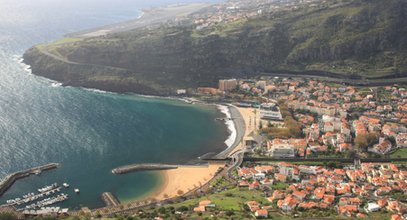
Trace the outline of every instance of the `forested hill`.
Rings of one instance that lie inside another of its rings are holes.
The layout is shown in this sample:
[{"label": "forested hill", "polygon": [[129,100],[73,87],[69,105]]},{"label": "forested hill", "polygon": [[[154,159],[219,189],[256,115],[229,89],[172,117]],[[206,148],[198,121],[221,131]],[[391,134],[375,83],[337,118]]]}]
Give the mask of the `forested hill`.
[{"label": "forested hill", "polygon": [[304,8],[278,13],[265,13],[249,18],[243,18],[233,22],[222,23],[198,30],[195,25],[164,25],[157,27],[140,29],[100,37],[81,39],[66,39],[50,44],[34,46],[24,54],[25,62],[31,65],[34,73],[72,85],[90,87],[121,92],[129,91],[145,94],[167,94],[178,88],[215,85],[218,79],[234,77],[250,77],[261,74],[274,73],[302,73],[327,74],[338,78],[367,79],[391,82],[398,77],[407,77],[407,0],[354,0],[352,1],[331,1],[336,2],[324,7]]}]

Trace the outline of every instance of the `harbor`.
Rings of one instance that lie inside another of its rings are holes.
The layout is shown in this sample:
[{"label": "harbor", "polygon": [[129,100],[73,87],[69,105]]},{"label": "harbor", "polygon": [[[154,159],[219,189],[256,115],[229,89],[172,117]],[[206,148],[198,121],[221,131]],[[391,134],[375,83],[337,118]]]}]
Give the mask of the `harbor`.
[{"label": "harbor", "polygon": [[[20,197],[15,198],[7,200],[5,204],[0,205],[0,208],[9,208],[16,211],[21,213],[26,216],[49,215],[55,214],[56,215],[68,215],[69,208],[63,208],[56,206],[51,208],[51,205],[64,202],[70,198],[68,194],[69,188],[69,184],[64,182],[61,186],[55,183],[36,189],[37,193],[30,192]],[[77,188],[72,191],[76,192]],[[116,202],[118,200],[111,200]]]},{"label": "harbor", "polygon": [[48,196],[57,192],[61,191],[61,187],[58,187],[56,183],[52,184],[43,188],[38,189],[38,194],[31,192],[27,194],[22,196],[22,198],[18,198],[7,200],[7,205],[16,206],[20,206],[37,200],[46,196]]},{"label": "harbor", "polygon": [[57,163],[50,163],[45,165],[36,167],[22,171],[17,172],[10,174],[3,179],[0,183],[0,197],[19,179],[21,179],[29,176],[34,174],[37,175],[44,171],[50,170],[58,168],[61,165]]}]

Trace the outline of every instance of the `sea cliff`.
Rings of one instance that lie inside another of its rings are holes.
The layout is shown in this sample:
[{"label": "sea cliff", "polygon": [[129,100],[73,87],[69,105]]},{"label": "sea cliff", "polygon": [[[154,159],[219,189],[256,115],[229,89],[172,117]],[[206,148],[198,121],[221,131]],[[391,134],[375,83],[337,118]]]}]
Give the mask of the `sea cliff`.
[{"label": "sea cliff", "polygon": [[192,21],[179,24],[165,24],[152,27],[147,27],[91,38],[83,38],[33,47],[24,54],[25,62],[32,66],[33,73],[63,82],[69,85],[89,87],[119,92],[134,92],[144,94],[170,94],[178,88],[192,88],[200,86],[215,86],[218,79],[233,77],[253,77],[275,73],[299,74],[334,77],[352,82],[356,79],[359,84],[368,80],[380,83],[402,82],[407,75],[407,2],[400,0],[380,1],[353,0],[317,8],[302,8],[282,13],[267,13],[249,18],[241,18],[236,21],[214,25],[200,30]]}]

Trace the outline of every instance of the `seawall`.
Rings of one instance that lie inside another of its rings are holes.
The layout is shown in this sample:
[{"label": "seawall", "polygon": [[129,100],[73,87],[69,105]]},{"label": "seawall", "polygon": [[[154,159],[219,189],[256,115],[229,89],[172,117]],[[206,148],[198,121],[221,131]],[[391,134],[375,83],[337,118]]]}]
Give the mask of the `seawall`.
[{"label": "seawall", "polygon": [[112,207],[120,205],[120,201],[110,192],[103,192],[101,198],[102,196],[102,199],[107,207]]},{"label": "seawall", "polygon": [[142,171],[162,170],[173,169],[177,169],[178,167],[178,165],[159,164],[154,164],[151,163],[147,164],[135,164],[123,166],[113,169],[112,172],[114,174],[123,174],[131,172]]}]

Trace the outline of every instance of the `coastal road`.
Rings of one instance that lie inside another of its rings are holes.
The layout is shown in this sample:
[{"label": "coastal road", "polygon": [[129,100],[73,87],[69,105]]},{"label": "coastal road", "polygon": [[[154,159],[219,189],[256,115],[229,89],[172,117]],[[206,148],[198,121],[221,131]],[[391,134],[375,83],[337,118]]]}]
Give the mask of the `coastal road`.
[{"label": "coastal road", "polygon": [[[334,162],[353,163],[355,159],[349,158],[281,158],[263,157],[259,158],[247,157],[243,159],[244,161],[259,162],[263,161],[270,162],[277,162],[281,161],[288,162]],[[371,162],[388,162],[407,161],[407,158],[363,158],[365,159],[360,159],[362,163]]]},{"label": "coastal road", "polygon": [[243,161],[244,157],[244,153],[245,149],[244,150],[240,150],[236,152],[231,156],[233,164],[229,167],[228,167],[227,171],[227,175],[229,179],[234,179],[233,174],[232,176],[232,171],[241,165]]}]

